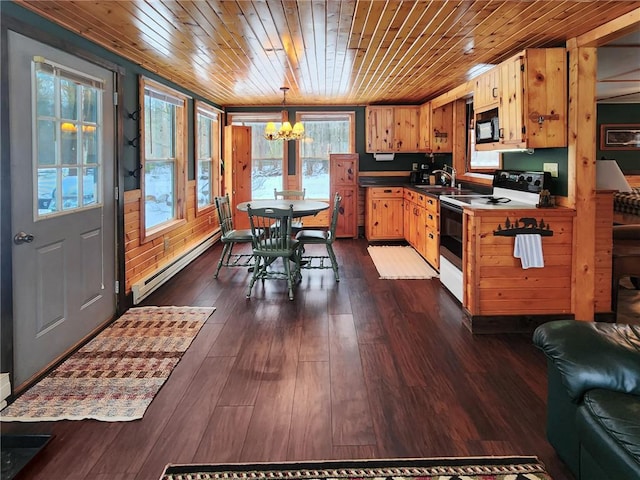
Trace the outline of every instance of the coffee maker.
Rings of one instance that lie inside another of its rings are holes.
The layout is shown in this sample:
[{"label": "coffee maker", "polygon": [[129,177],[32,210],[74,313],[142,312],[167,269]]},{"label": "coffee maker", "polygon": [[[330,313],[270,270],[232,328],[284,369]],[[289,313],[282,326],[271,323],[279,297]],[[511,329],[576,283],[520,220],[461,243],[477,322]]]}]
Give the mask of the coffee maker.
[{"label": "coffee maker", "polygon": [[419,169],[411,172],[410,175],[410,181],[412,184],[423,185],[428,185],[430,182],[429,178],[430,174],[430,170],[427,164],[422,164]]}]

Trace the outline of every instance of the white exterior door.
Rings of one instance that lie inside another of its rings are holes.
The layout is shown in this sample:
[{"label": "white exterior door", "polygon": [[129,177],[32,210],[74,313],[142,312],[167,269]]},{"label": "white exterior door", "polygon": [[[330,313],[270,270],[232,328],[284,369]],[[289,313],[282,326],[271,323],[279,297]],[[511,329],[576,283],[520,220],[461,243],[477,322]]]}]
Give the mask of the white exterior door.
[{"label": "white exterior door", "polygon": [[20,386],[57,360],[84,338],[116,314],[115,210],[114,189],[114,139],[113,72],[11,31],[9,36],[9,81],[12,233],[14,237],[12,252],[13,319],[14,325],[14,385]]}]

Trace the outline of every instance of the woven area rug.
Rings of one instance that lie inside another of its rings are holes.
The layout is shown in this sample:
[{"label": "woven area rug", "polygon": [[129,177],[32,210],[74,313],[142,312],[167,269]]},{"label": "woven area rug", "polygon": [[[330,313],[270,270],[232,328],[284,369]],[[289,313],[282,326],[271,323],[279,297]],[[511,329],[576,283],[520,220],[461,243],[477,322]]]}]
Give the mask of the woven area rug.
[{"label": "woven area rug", "polygon": [[46,421],[93,419],[103,421],[129,421],[141,418],[149,405],[197,334],[206,320],[216,308],[172,307],[137,307],[128,311],[0,413],[0,421],[40,422]]},{"label": "woven area rug", "polygon": [[421,279],[438,278],[437,272],[427,264],[427,263],[411,246],[368,246],[368,252],[376,267],[381,279]]},{"label": "woven area rug", "polygon": [[166,467],[161,480],[297,480],[360,480],[364,479],[427,480],[552,480],[537,457],[469,457],[460,458],[403,459],[335,461],[295,463],[279,463],[208,465],[170,465]]}]

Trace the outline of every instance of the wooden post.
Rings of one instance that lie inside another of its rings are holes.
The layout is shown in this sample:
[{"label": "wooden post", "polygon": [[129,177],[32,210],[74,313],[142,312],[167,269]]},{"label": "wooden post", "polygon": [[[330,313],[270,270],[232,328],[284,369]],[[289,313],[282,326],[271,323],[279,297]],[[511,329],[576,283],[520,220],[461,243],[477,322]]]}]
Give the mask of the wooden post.
[{"label": "wooden post", "polygon": [[593,321],[595,312],[596,220],[595,216],[596,206],[595,188],[596,182],[596,113],[595,92],[597,60],[597,49],[593,47],[579,47],[573,38],[567,44],[569,56],[569,110],[568,175],[569,179],[568,192],[568,204],[576,209],[574,231],[572,307],[576,320]]}]

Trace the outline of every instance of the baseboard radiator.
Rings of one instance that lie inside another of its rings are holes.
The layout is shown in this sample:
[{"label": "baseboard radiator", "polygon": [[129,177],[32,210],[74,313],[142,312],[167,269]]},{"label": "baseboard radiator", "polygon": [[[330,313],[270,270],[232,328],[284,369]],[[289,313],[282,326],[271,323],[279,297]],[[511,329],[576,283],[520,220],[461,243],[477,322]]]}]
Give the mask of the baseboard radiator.
[{"label": "baseboard radiator", "polygon": [[171,278],[220,239],[220,231],[217,231],[197,245],[186,251],[180,256],[176,258],[169,264],[133,285],[132,284],[133,304],[136,305]]}]

